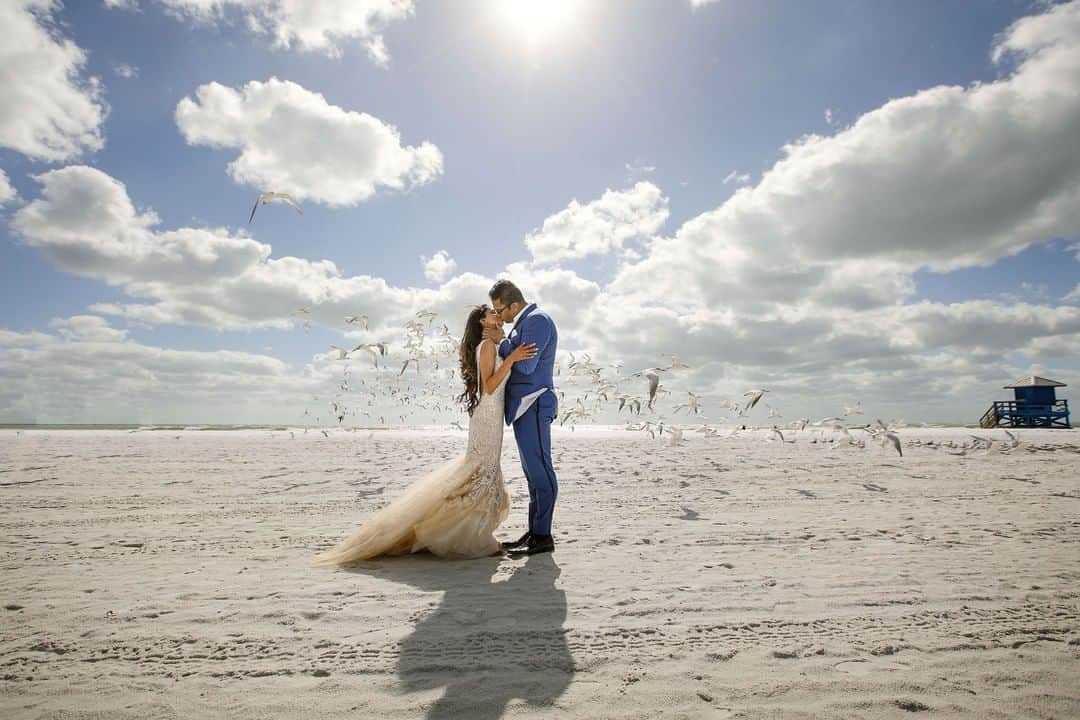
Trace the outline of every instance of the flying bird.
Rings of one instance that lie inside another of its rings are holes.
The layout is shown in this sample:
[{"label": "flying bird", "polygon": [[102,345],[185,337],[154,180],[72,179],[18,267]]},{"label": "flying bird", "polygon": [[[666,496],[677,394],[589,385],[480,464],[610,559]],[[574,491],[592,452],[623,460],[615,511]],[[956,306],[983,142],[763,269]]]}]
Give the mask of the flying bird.
[{"label": "flying bird", "polygon": [[355,352],[360,350],[364,350],[372,355],[374,367],[378,370],[378,358],[381,356],[385,356],[387,352],[387,344],[380,342],[378,343],[365,343],[357,346],[350,352]]},{"label": "flying bird", "polygon": [[743,393],[744,396],[749,396],[750,398],[745,405],[742,412],[744,413],[753,408],[762,397],[764,393],[769,392],[767,389],[753,389]]},{"label": "flying bird", "polygon": [[700,398],[692,392],[687,391],[688,396],[688,401],[682,404],[676,405],[673,412],[677,414],[680,409],[687,408],[689,413],[690,410],[695,414],[700,414]]},{"label": "flying bird", "polygon": [[653,408],[659,385],[659,373],[665,371],[665,368],[654,368],[645,369],[632,374],[632,377],[643,377],[647,379],[649,383],[649,400],[646,406],[650,409]]},{"label": "flying bird", "polygon": [[681,361],[679,354],[668,354],[664,357],[670,357],[671,361],[670,365],[666,368],[667,370],[680,369],[686,369],[690,366]]},{"label": "flying bird", "polygon": [[368,329],[369,319],[367,315],[355,315],[351,316],[345,316],[345,324],[351,324],[362,323],[364,329]]},{"label": "flying bird", "polygon": [[656,397],[659,384],[659,375],[653,372],[646,372],[643,376],[649,380],[649,399],[648,406],[651,410]]},{"label": "flying bird", "polygon": [[259,205],[268,203],[277,200],[285,201],[293,207],[298,213],[302,214],[302,209],[299,204],[295,201],[291,195],[284,193],[270,192],[266,192],[259,195],[252,209],[249,219],[250,224]]}]

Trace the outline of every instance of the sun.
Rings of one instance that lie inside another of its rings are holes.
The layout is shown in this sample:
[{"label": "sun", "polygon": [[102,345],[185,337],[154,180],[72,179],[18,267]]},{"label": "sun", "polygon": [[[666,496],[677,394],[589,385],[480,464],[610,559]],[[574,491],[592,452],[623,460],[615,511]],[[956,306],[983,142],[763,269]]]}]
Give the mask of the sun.
[{"label": "sun", "polygon": [[502,27],[506,28],[506,33],[522,39],[531,49],[557,39],[560,33],[574,22],[582,0],[497,0],[496,8]]}]

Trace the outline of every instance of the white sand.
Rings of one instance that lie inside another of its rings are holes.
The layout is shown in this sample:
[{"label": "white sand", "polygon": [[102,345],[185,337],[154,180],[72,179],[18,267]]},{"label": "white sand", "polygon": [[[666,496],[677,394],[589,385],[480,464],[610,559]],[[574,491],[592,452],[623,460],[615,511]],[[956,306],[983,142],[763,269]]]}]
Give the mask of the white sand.
[{"label": "white sand", "polygon": [[[0,501],[3,512],[0,648],[0,718],[554,718],[1080,718],[1080,456],[1078,431],[1022,431],[1025,442],[1044,449],[952,455],[906,444],[902,458],[871,443],[866,449],[813,446],[801,432],[795,444],[765,443],[763,431],[729,439],[689,434],[683,447],[668,447],[637,432],[557,431],[554,455],[561,489],[555,516],[556,554],[523,560],[440,561],[427,555],[370,562],[351,570],[311,567],[309,562],[422,473],[463,446],[460,432],[335,432],[329,437],[262,431],[0,431]],[[501,537],[517,537],[524,527],[528,495],[510,433],[503,462],[514,505]],[[967,439],[965,429],[903,429],[902,439]]]}]

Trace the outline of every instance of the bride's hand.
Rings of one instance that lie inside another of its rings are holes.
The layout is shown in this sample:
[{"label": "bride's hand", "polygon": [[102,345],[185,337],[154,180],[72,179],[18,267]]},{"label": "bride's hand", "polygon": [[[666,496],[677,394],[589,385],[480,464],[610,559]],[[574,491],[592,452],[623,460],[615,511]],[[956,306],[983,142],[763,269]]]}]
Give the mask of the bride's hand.
[{"label": "bride's hand", "polygon": [[509,361],[516,362],[530,359],[535,356],[537,352],[535,343],[521,344],[513,350],[507,358]]}]

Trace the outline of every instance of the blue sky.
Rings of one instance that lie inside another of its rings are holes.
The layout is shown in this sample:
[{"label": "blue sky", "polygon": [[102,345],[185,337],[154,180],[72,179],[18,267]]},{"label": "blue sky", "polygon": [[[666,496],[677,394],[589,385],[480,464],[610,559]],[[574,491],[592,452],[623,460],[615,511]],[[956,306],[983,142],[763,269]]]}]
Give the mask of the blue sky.
[{"label": "blue sky", "polygon": [[[512,264],[530,260],[524,239],[575,200],[584,205],[645,180],[660,189],[668,213],[655,235],[672,238],[686,222],[722,207],[739,187],[754,188],[783,155],[782,147],[806,135],[833,136],[893,99],[910,97],[935,86],[993,83],[1011,75],[1017,64],[990,57],[998,38],[1018,19],[1045,12],[1044,3],[1003,0],[968,3],[913,2],[714,2],[695,8],[688,2],[589,2],[534,49],[486,2],[417,2],[409,15],[380,29],[390,59],[383,67],[372,61],[359,39],[338,39],[339,55],[273,46],[266,35],[247,31],[240,9],[205,22],[146,0],[133,9],[88,2],[52,6],[56,30],[87,53],[76,84],[98,76],[107,115],[99,126],[104,147],[48,161],[0,141],[0,163],[18,197],[0,209],[0,327],[14,333],[47,332],[53,319],[92,314],[90,305],[132,303],[131,288],[63,270],[38,246],[20,241],[11,219],[42,192],[33,175],[71,165],[90,165],[123,184],[135,208],[159,215],[158,231],[190,227],[226,228],[272,246],[272,256],[332,261],[344,277],[369,275],[397,288],[439,289],[443,282],[426,278],[420,258],[444,250],[462,271],[492,278]],[[403,191],[385,187],[349,206],[308,200],[300,217],[281,204],[262,207],[250,229],[245,221],[258,188],[231,178],[225,169],[239,151],[186,142],[175,117],[178,102],[211,81],[233,89],[274,77],[293,82],[345,111],[368,114],[397,129],[402,145],[434,144],[442,154],[442,170],[431,180]],[[1066,308],[1076,304],[1064,298],[1078,283],[1075,225],[1019,248],[996,251],[944,273],[917,262],[906,270],[913,285],[897,302],[961,303],[975,299]],[[265,353],[297,369],[341,335],[338,328],[318,326],[306,334],[290,329],[141,322],[108,316],[109,326],[126,330],[126,341],[178,350]],[[627,260],[614,252],[559,263],[587,282],[608,286]],[[1076,362],[1027,355],[1024,360],[1075,374]],[[589,348],[590,331],[565,333],[565,348]],[[647,256],[651,241],[640,237],[626,243]],[[135,77],[122,77],[113,69],[120,63],[137,69]],[[750,175],[743,183],[730,180],[731,172]],[[733,375],[750,380],[753,374],[743,367]],[[989,161],[985,173],[1000,171]]]}]

